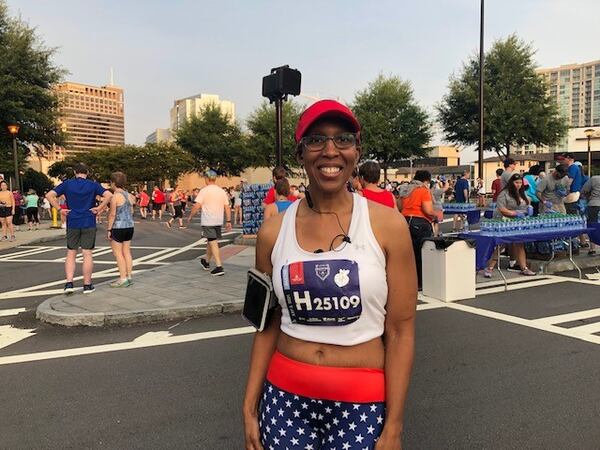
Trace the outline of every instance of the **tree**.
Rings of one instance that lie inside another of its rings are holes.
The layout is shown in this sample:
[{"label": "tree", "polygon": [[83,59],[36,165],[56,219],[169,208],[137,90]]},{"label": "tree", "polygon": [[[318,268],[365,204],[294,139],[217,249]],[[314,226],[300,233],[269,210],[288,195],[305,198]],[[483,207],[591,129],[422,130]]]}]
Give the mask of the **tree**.
[{"label": "tree", "polygon": [[45,47],[33,28],[19,19],[9,17],[7,5],[4,0],[0,1],[0,170],[7,172],[12,171],[12,155],[11,136],[6,132],[8,124],[15,123],[21,125],[18,136],[19,148],[19,164],[21,169],[30,148],[37,152],[41,152],[43,146],[62,143],[63,137],[58,129],[58,98],[51,89],[52,85],[60,81],[65,72],[54,64],[52,60],[55,49]]},{"label": "tree", "polygon": [[72,167],[78,162],[82,162],[90,168],[90,177],[102,182],[108,182],[111,174],[116,171],[121,171],[125,173],[130,184],[135,184],[153,181],[162,184],[166,179],[174,183],[183,174],[192,170],[194,161],[190,154],[173,144],[161,143],[159,144],[147,144],[143,146],[128,145],[98,150],[69,157],[52,165],[49,170],[49,176],[61,178],[69,178],[73,174]]},{"label": "tree", "polygon": [[[247,128],[250,132],[247,139],[248,152],[252,154],[254,167],[273,167],[275,164],[275,148],[276,136],[275,113],[275,106],[265,101],[248,116],[246,123]],[[290,100],[283,103],[282,116],[283,125],[282,134],[283,162],[286,167],[294,167],[298,166],[295,156],[295,128],[302,110],[298,104]]]},{"label": "tree", "polygon": [[410,83],[395,76],[386,77],[380,74],[366,89],[357,93],[353,103],[353,109],[362,126],[361,140],[363,155],[380,163],[384,171],[384,175],[387,179],[387,169],[394,166],[398,161],[413,156],[425,156],[427,152],[426,146],[431,137],[431,133],[427,113],[415,101]]},{"label": "tree", "polygon": [[[486,55],[484,61],[484,150],[495,151],[501,159],[510,155],[510,146],[520,146],[525,144],[546,145],[555,145],[567,130],[566,120],[560,116],[557,104],[548,94],[543,78],[535,72],[534,50],[515,35],[511,35],[507,39],[496,41]],[[479,139],[479,57],[474,55],[464,64],[460,75],[450,77],[449,91],[437,107],[439,120],[449,140],[464,145],[476,145]]]},{"label": "tree", "polygon": [[46,192],[50,190],[54,187],[54,183],[44,174],[33,169],[29,168],[24,172],[23,179],[23,191],[26,192],[30,189],[34,189],[39,196]]},{"label": "tree", "polygon": [[193,169],[202,172],[209,168],[222,175],[237,175],[242,171],[253,164],[251,152],[247,150],[241,130],[237,123],[232,123],[229,116],[221,111],[218,106],[210,104],[200,112],[198,116],[193,116],[180,127],[176,134],[176,142],[183,149],[191,154],[193,158]]}]

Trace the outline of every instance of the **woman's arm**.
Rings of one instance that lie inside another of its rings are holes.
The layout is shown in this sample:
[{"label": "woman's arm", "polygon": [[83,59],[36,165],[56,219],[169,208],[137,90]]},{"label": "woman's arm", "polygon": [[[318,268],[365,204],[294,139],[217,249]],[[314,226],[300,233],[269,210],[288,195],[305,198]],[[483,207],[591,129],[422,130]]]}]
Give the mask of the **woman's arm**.
[{"label": "woman's arm", "polygon": [[416,311],[417,289],[417,278],[415,262],[411,239],[406,221],[401,215],[393,211],[393,214],[387,214],[377,227],[378,231],[377,235],[385,238],[381,240],[386,256],[386,267],[388,290],[384,336],[385,352],[386,408],[385,425],[375,449],[400,448],[403,428],[403,414],[414,357],[414,324]]},{"label": "woman's arm", "polygon": [[[275,349],[280,330],[281,311],[278,307],[264,331],[255,333],[251,354],[249,372],[243,404],[243,413],[245,432],[245,442],[247,450],[262,450],[258,422],[258,406],[269,363]],[[262,272],[271,275],[272,273],[271,254],[281,225],[282,215],[277,215],[264,222],[257,235],[256,252],[256,268]]]},{"label": "woman's arm", "polygon": [[108,219],[107,230],[108,238],[110,239],[111,232],[116,216],[117,200],[117,196],[113,195],[110,200],[109,207]]}]

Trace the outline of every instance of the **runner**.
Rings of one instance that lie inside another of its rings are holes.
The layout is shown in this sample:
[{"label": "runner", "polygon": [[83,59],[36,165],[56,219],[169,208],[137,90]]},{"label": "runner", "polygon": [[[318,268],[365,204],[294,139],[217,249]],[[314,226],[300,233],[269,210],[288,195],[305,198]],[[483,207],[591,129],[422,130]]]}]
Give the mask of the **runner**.
[{"label": "runner", "polygon": [[133,212],[136,201],[135,196],[127,192],[125,189],[127,178],[125,174],[121,172],[114,172],[111,176],[111,188],[114,193],[110,201],[107,230],[107,239],[110,241],[112,250],[116,260],[120,278],[109,285],[114,288],[129,287],[132,282],[132,275],[133,267],[131,249],[131,242],[134,232],[134,227]]},{"label": "runner", "polygon": [[179,228],[182,229],[187,228],[183,224],[183,213],[182,202],[181,197],[182,199],[182,193],[178,190],[173,190],[170,194],[170,204],[172,204],[174,211],[173,216],[165,223],[170,229],[175,219],[177,219],[179,223]]},{"label": "runner", "polygon": [[218,242],[221,237],[224,214],[226,219],[226,230],[230,232],[232,228],[231,221],[231,210],[229,207],[229,200],[224,190],[216,185],[217,172],[208,169],[205,174],[205,181],[207,186],[200,190],[196,198],[187,221],[189,225],[194,215],[201,209],[201,223],[203,235],[208,240],[207,252],[204,258],[201,258],[201,264],[204,270],[209,270],[211,258],[215,258],[216,266],[210,273],[214,276],[221,276],[225,274],[222,264]]},{"label": "runner", "polygon": [[[278,180],[286,178],[287,174],[285,168],[281,167],[275,167],[272,172],[273,178],[273,183],[275,184]],[[267,193],[263,201],[263,208],[270,204],[274,203],[276,199],[276,194],[274,186],[272,186]],[[288,200],[293,201],[297,199],[290,194]]]},{"label": "runner", "polygon": [[39,230],[39,226],[38,207],[39,197],[33,189],[29,189],[27,196],[25,197],[26,211],[27,221],[28,227],[28,231],[32,231],[35,227],[35,230]]},{"label": "runner", "polygon": [[4,241],[8,240],[13,241],[17,240],[14,234],[13,220],[12,220],[15,213],[15,204],[14,197],[6,181],[3,179],[0,183],[0,222],[2,226],[2,236],[0,240]]},{"label": "runner", "polygon": [[396,201],[392,193],[386,189],[382,189],[377,186],[377,182],[379,181],[381,171],[380,166],[376,161],[365,161],[359,168],[358,172],[362,189],[361,193],[367,199],[392,208],[396,208]]},{"label": "runner", "polygon": [[346,184],[357,164],[360,154],[360,125],[349,108],[331,99],[313,103],[300,117],[296,131],[298,160],[304,166],[310,182],[306,198],[293,203],[285,213],[274,216],[264,223],[258,234],[256,250],[256,269],[271,275],[279,305],[266,329],[255,335],[243,408],[246,449],[290,448],[373,448],[377,439],[378,448],[401,448],[403,413],[414,353],[414,324],[416,297],[416,273],[407,224],[397,210],[377,204],[347,190]]},{"label": "runner", "polygon": [[288,199],[290,195],[290,186],[288,181],[286,178],[279,180],[275,183],[276,196],[276,200],[274,203],[267,205],[264,211],[264,220],[266,220],[270,217],[278,214],[285,211],[293,202]]},{"label": "runner", "polygon": [[152,194],[152,220],[155,220],[156,216],[156,213],[158,213],[158,219],[162,221],[163,209],[165,202],[165,197],[164,193],[160,190],[158,186],[154,186]]},{"label": "runner", "polygon": [[[89,169],[83,163],[76,163],[73,168],[76,177],[64,181],[52,190],[48,192],[46,196],[53,207],[57,210],[61,209],[57,198],[64,195],[69,209],[65,209],[67,233],[67,254],[65,262],[66,283],[64,289],[65,294],[70,294],[74,292],[73,280],[76,268],[76,259],[78,248],[82,248],[83,262],[83,294],[91,294],[95,289],[92,283],[93,261],[92,251],[95,247],[96,231],[96,224],[95,215],[104,210],[110,201],[112,194],[98,183],[87,179]],[[102,201],[98,207],[94,207],[94,200],[97,195],[102,196]]]},{"label": "runner", "polygon": [[142,219],[147,219],[147,211],[150,199],[149,195],[147,193],[144,188],[140,187],[138,192],[138,196],[139,200],[138,202],[140,211],[140,215]]}]

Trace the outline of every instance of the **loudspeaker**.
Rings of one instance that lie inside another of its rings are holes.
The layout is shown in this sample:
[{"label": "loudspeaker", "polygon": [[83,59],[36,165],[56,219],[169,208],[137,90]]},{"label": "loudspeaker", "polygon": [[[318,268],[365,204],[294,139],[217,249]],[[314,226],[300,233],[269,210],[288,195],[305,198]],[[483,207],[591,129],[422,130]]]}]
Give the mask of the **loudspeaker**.
[{"label": "loudspeaker", "polygon": [[289,66],[281,66],[283,67],[273,68],[271,74],[263,77],[262,91],[262,95],[272,100],[288,95],[299,95],[301,87],[301,74],[298,70],[289,68]]}]

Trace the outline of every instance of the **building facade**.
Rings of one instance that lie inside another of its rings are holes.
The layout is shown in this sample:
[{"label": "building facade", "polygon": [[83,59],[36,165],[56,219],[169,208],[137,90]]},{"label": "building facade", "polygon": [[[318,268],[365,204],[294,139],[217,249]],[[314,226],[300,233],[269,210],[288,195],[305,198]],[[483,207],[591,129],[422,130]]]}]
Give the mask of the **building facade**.
[{"label": "building facade", "polygon": [[61,127],[67,136],[65,147],[66,155],[92,151],[125,144],[124,117],[124,97],[122,89],[114,86],[105,86],[101,87],[70,82],[65,82],[54,86],[59,98],[59,114]]},{"label": "building facade", "polygon": [[171,142],[173,141],[171,133],[169,129],[157,128],[156,130],[147,136],[145,142],[148,143],[156,143]]},{"label": "building facade", "polygon": [[170,129],[173,134],[178,130],[180,126],[192,117],[199,115],[203,109],[210,105],[214,105],[219,107],[223,113],[227,115],[232,123],[235,121],[235,106],[233,102],[226,100],[221,100],[218,95],[208,94],[200,94],[198,95],[176,100],[175,99],[173,108],[170,111]]}]

